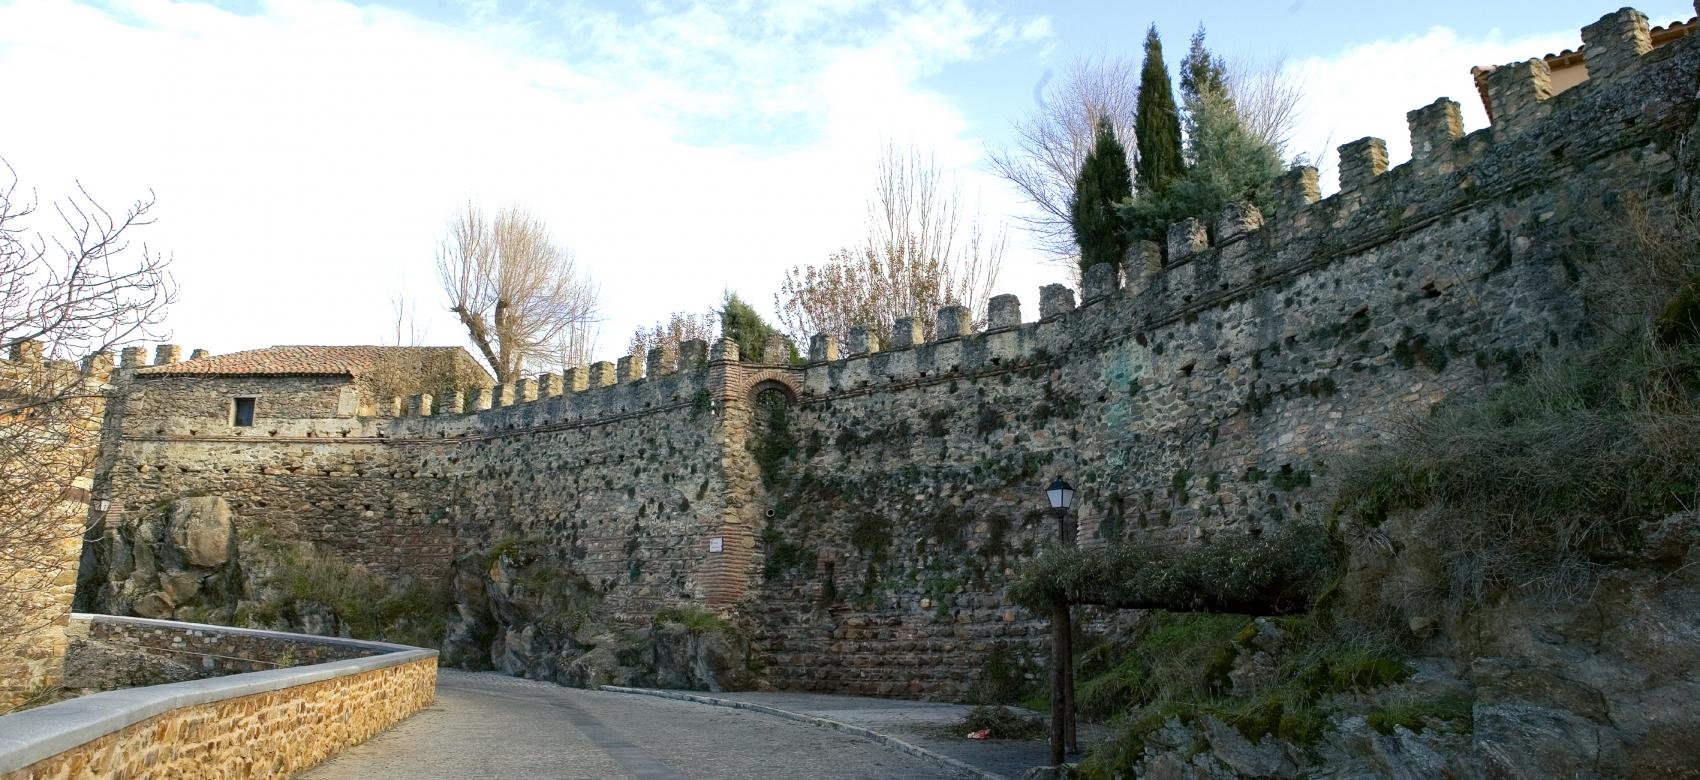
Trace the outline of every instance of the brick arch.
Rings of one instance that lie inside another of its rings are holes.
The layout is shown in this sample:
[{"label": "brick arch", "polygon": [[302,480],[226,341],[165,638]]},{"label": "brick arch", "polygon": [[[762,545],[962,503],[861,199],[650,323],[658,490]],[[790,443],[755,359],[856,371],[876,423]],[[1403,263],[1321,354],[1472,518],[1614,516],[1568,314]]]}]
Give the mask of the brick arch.
[{"label": "brick arch", "polygon": [[786,395],[788,402],[795,403],[801,394],[801,386],[793,372],[777,369],[766,369],[749,373],[742,383],[742,397],[753,402],[758,394],[768,389],[778,389]]}]

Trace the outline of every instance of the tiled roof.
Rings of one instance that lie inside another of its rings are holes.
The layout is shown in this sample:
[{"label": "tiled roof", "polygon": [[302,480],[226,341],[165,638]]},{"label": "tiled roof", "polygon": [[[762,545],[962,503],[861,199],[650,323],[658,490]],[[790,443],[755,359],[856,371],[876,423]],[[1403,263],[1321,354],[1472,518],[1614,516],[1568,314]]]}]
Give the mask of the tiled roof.
[{"label": "tiled roof", "polygon": [[357,377],[388,359],[422,359],[437,354],[456,353],[469,364],[473,360],[459,347],[320,346],[302,345],[272,347],[204,357],[176,363],[137,369],[137,374],[146,376],[247,375],[296,376],[346,376]]},{"label": "tiled roof", "polygon": [[[1673,21],[1668,25],[1650,27],[1649,34],[1652,45],[1656,48],[1693,32],[1700,27],[1700,15],[1685,21]],[[1556,70],[1582,64],[1584,60],[1583,47],[1567,49],[1557,53],[1548,53],[1542,58],[1550,69]],[[1491,106],[1487,89],[1487,76],[1501,66],[1472,66],[1471,71],[1479,95],[1491,118]]]}]

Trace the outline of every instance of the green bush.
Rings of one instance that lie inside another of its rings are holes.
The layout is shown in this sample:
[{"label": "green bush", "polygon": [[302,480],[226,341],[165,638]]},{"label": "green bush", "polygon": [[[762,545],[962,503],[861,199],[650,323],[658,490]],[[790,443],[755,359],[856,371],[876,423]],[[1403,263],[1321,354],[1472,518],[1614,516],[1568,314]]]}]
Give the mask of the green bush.
[{"label": "green bush", "polygon": [[989,706],[981,705],[973,708],[966,717],[960,727],[966,734],[984,729],[989,731],[988,738],[994,739],[1032,740],[1044,738],[1048,732],[1048,726],[1042,719],[1030,716],[1023,716],[1003,706]]},{"label": "green bush", "polygon": [[1225,535],[1200,544],[1164,545],[1124,542],[1089,549],[1051,548],[1022,568],[1009,588],[1010,598],[1035,611],[1046,609],[1056,596],[1065,596],[1072,602],[1114,607],[1236,613],[1279,614],[1307,610],[1327,582],[1333,579],[1338,567],[1335,551],[1322,528],[1312,525],[1294,525],[1278,532],[1259,536]]}]

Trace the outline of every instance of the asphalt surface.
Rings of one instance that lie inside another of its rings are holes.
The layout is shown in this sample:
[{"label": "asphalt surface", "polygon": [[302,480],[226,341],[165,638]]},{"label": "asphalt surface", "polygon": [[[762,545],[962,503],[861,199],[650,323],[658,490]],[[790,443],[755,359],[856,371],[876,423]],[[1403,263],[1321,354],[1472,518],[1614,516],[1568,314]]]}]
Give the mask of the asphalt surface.
[{"label": "asphalt surface", "polygon": [[455,779],[634,778],[641,780],[671,780],[675,778],[944,778],[956,776],[935,764],[847,734],[746,711],[653,697],[581,690],[493,674],[470,673],[439,669],[436,704],[384,733],[299,776],[303,780]]}]

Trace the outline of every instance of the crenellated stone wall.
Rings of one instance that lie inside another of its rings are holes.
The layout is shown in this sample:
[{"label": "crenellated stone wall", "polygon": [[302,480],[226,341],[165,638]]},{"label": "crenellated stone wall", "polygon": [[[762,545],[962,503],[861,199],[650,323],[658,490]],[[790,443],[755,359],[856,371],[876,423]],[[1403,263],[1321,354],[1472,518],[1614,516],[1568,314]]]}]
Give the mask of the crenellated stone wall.
[{"label": "crenellated stone wall", "polygon": [[[298,417],[272,418],[239,436],[189,407],[236,392],[233,388],[126,378],[118,394],[125,417],[107,483],[116,511],[131,519],[166,498],[202,493],[226,497],[238,511],[392,573],[444,578],[506,543],[525,542],[587,579],[623,623],[639,624],[661,607],[699,603],[731,613],[753,631],[765,676],[779,687],[948,698],[966,697],[1032,671],[1040,623],[1002,598],[1002,584],[1014,566],[1057,534],[1039,491],[1059,473],[1079,487],[1078,532],[1084,545],[1125,538],[1188,543],[1324,518],[1339,458],[1442,400],[1481,393],[1545,354],[1591,338],[1595,315],[1581,291],[1599,270],[1597,238],[1633,202],[1659,211],[1678,208],[1696,192],[1694,122],[1700,40],[1690,37],[1647,52],[1627,9],[1588,29],[1588,62],[1608,62],[1580,86],[1551,97],[1538,62],[1506,66],[1490,74],[1495,124],[1463,135],[1457,104],[1444,98],[1407,114],[1414,158],[1389,168],[1383,140],[1365,138],[1340,147],[1340,192],[1320,200],[1315,169],[1297,168],[1278,181],[1270,214],[1245,205],[1173,226],[1163,244],[1136,244],[1119,273],[1094,267],[1078,291],[1051,284],[1028,312],[1014,295],[991,300],[983,333],[960,306],[939,311],[933,341],[923,341],[913,321],[894,323],[892,345],[880,345],[869,329],[813,338],[804,366],[743,362],[730,341],[574,369],[451,398],[393,398],[378,417],[335,418],[321,411],[339,389],[277,377],[252,392],[303,398]],[[129,522],[107,515],[107,534]]]}]

